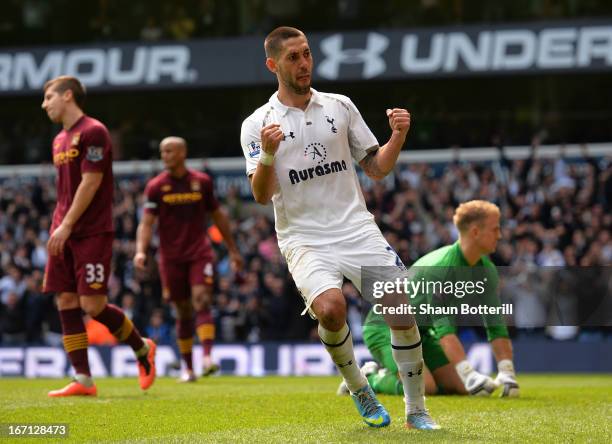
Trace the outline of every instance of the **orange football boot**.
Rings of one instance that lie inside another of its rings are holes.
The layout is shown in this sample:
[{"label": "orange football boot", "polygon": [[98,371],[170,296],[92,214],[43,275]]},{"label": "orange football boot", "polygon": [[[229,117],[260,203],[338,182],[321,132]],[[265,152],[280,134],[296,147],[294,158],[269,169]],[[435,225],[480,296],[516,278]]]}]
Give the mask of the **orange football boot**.
[{"label": "orange football boot", "polygon": [[138,359],[139,376],[139,380],[140,386],[142,390],[147,390],[154,383],[156,376],[155,357],[156,349],[156,345],[153,340],[147,338],[143,338],[149,346],[149,350],[146,357]]},{"label": "orange football boot", "polygon": [[57,397],[80,396],[97,396],[97,389],[95,385],[90,386],[92,387],[87,387],[77,381],[73,381],[61,389],[55,390],[48,392],[48,397]]}]

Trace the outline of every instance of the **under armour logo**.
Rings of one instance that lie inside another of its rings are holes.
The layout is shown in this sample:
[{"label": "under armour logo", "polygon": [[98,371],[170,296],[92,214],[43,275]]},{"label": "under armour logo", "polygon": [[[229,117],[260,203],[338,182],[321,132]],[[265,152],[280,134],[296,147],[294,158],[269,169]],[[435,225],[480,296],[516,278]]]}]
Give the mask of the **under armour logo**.
[{"label": "under armour logo", "polygon": [[336,120],[327,116],[325,116],[327,121],[331,126],[331,129],[332,133],[337,133],[337,129],[334,125],[334,121]]},{"label": "under armour logo", "polygon": [[340,368],[343,368],[352,364],[354,362],[351,360],[350,359],[347,363],[343,364],[338,364],[339,369]]},{"label": "under armour logo", "polygon": [[416,373],[411,371],[408,371],[407,374],[408,377],[412,377],[416,375],[421,375],[422,373],[422,366]]},{"label": "under armour logo", "polygon": [[295,136],[293,131],[292,131],[290,132],[288,133],[290,134],[283,134],[283,139],[281,140],[285,141],[287,137],[290,137],[291,139],[295,139]]},{"label": "under armour logo", "polygon": [[367,36],[367,45],[365,49],[343,49],[343,34],[336,34],[322,40],[320,44],[321,51],[325,55],[325,59],[318,65],[318,74],[324,78],[329,79],[338,79],[341,64],[363,64],[362,76],[366,79],[372,78],[382,73],[386,70],[386,63],[381,56],[389,45],[389,39],[385,36],[378,33],[370,32]]}]

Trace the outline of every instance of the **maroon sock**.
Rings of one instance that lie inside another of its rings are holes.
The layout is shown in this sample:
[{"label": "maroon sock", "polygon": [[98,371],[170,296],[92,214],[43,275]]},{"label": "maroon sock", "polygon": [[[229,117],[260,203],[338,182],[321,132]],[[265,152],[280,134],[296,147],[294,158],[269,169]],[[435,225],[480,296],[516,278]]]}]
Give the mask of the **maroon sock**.
[{"label": "maroon sock", "polygon": [[84,374],[91,377],[87,351],[88,340],[86,331],[81,312],[81,308],[72,308],[74,309],[60,310],[59,313],[62,327],[64,347],[68,355],[70,361],[75,370],[76,374]]},{"label": "maroon sock", "polygon": [[196,317],[196,331],[197,333],[203,348],[203,356],[210,356],[215,336],[215,326],[211,311],[208,309],[203,309],[205,310],[198,311]]},{"label": "maroon sock", "polygon": [[114,336],[121,342],[125,343],[131,347],[135,352],[141,350],[144,345],[144,341],[138,331],[133,324],[117,306],[108,303],[103,310],[98,315],[94,317],[95,320],[105,325]]},{"label": "maroon sock", "polygon": [[185,362],[186,366],[189,370],[193,370],[192,352],[194,328],[193,319],[192,317],[185,319],[176,319],[176,329],[177,341],[182,360]]}]

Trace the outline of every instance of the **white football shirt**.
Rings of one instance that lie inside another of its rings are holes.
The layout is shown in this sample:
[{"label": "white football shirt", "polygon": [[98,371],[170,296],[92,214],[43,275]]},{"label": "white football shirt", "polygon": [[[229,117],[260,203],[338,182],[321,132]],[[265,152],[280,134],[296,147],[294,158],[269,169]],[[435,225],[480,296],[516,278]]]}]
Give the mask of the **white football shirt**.
[{"label": "white football shirt", "polygon": [[275,213],[275,225],[280,248],[309,245],[321,245],[351,237],[368,229],[378,230],[373,217],[367,210],[353,162],[359,162],[370,152],[379,149],[378,142],[349,98],[343,95],[324,93],[312,89],[312,96],[306,110],[285,106],[279,101],[276,92],[269,101],[244,120],[241,130],[241,143],[246,160],[246,175],[254,174],[261,152],[261,128],[271,123],[279,123],[285,137],[276,153],[274,166],[278,184],[272,199]]}]

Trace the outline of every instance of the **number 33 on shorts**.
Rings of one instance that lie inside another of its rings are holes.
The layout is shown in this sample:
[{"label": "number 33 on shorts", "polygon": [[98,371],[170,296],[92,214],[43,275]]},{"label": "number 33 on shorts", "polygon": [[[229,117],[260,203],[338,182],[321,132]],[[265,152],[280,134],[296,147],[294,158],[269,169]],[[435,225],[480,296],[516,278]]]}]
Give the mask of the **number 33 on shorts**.
[{"label": "number 33 on shorts", "polygon": [[93,289],[98,289],[102,287],[105,281],[105,274],[104,265],[100,263],[92,264],[94,263],[86,263],[85,266],[86,275],[85,278],[86,283]]}]

